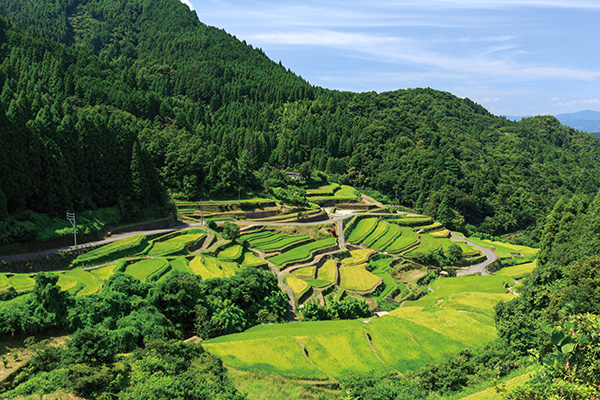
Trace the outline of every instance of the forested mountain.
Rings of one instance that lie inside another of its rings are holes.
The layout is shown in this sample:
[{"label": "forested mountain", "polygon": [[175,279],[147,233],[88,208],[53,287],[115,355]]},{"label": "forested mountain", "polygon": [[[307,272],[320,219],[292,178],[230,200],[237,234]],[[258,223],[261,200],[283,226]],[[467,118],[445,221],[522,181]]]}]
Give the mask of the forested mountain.
[{"label": "forested mountain", "polygon": [[536,241],[543,218],[561,195],[594,193],[600,182],[598,140],[560,125],[554,117],[529,118],[517,123],[493,116],[475,102],[430,89],[399,90],[387,93],[345,93],[316,88],[266,57],[264,53],[216,28],[201,24],[194,12],[176,0],[4,0],[0,5],[2,19],[0,57],[2,156],[0,190],[0,219],[23,209],[62,214],[67,206],[79,209],[119,205],[125,218],[136,219],[143,215],[164,213],[167,208],[163,187],[176,197],[189,199],[231,195],[239,188],[259,188],[262,165],[297,167],[302,164],[323,171],[339,182],[374,188],[398,198],[401,203],[437,217],[449,227],[498,234],[526,229]]}]

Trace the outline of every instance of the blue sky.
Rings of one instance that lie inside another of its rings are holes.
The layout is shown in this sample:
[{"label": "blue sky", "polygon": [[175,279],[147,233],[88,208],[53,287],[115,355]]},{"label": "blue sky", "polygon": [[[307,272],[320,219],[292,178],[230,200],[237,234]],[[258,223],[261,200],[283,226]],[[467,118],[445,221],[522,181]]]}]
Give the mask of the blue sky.
[{"label": "blue sky", "polygon": [[263,49],[272,60],[279,61],[312,84],[332,89],[356,91],[383,91],[417,87],[429,87],[472,99],[497,115],[559,114],[587,109],[600,110],[600,0],[592,0],[348,0],[344,1],[322,0],[289,1],[283,0],[182,0],[193,8],[202,22],[221,28],[252,45]]}]

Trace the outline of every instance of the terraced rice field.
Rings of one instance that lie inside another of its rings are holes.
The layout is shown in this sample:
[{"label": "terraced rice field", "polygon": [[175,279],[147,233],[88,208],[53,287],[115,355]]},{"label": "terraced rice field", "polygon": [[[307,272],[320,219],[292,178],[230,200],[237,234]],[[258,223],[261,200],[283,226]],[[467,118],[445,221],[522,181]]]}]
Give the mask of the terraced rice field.
[{"label": "terraced rice field", "polygon": [[326,261],[319,269],[317,278],[320,280],[326,281],[330,283],[334,283],[336,278],[336,273],[337,269],[335,260],[331,259]]},{"label": "terraced rice field", "polygon": [[79,289],[77,292],[77,296],[81,296],[96,293],[101,290],[102,283],[95,275],[90,272],[81,270],[75,270],[64,273],[65,276],[69,276],[75,279],[78,283]]},{"label": "terraced rice field", "polygon": [[240,245],[232,245],[222,250],[217,254],[217,258],[225,260],[235,260],[241,257],[243,252],[243,247]]},{"label": "terraced rice field", "polygon": [[26,274],[16,274],[9,277],[8,278],[11,286],[18,292],[24,292],[32,290],[35,284],[34,279],[30,277]]},{"label": "terraced rice field", "polygon": [[421,242],[420,246],[412,250],[405,255],[408,257],[412,257],[424,254],[427,254],[440,248],[440,242],[429,234],[425,233],[420,234]]},{"label": "terraced rice field", "polygon": [[332,183],[332,184],[323,185],[317,188],[312,188],[307,190],[306,192],[307,196],[333,196],[336,191],[340,189],[340,185],[336,183]]},{"label": "terraced rice field", "polygon": [[8,279],[5,274],[0,274],[0,291],[5,289],[11,286],[10,282]]},{"label": "terraced rice field", "polygon": [[505,281],[510,286],[514,285],[514,281],[512,278],[499,276],[462,276],[451,278],[441,278],[434,281],[429,285],[434,291],[415,301],[410,301],[405,303],[405,307],[418,307],[451,308],[464,311],[478,312],[489,316],[493,316],[493,307],[498,301],[505,300],[509,300],[513,297],[504,286]]},{"label": "terraced rice field", "polygon": [[205,235],[205,232],[197,232],[188,234],[180,235],[164,241],[154,243],[148,253],[149,256],[162,256],[182,252],[186,244],[191,243],[199,239]]},{"label": "terraced rice field", "polygon": [[[235,368],[281,373],[285,376],[300,379],[324,379],[303,354],[300,342],[305,346],[307,355],[314,364],[329,375],[337,379],[342,379],[350,373],[376,374],[413,371],[429,361],[441,359],[447,353],[455,353],[468,347],[479,347],[496,336],[494,328],[453,310],[434,312],[421,311],[413,307],[405,313],[407,318],[388,316],[366,322],[360,320],[338,321],[300,322],[292,324],[283,324],[258,326],[239,334],[225,336],[203,342],[203,346],[210,352],[222,358],[225,363]],[[275,354],[268,348],[272,342],[276,346]]]},{"label": "terraced rice field", "polygon": [[429,217],[406,217],[402,218],[395,218],[388,221],[393,222],[401,225],[410,226],[418,226],[428,224],[434,221],[433,220],[433,219]]},{"label": "terraced rice field", "polygon": [[242,262],[242,266],[251,267],[256,267],[266,265],[266,262],[257,256],[252,252],[247,250],[244,254]]},{"label": "terraced rice field", "polygon": [[529,275],[537,265],[537,259],[532,262],[509,267],[505,267],[498,271],[493,273],[494,275],[506,277],[510,277],[516,279],[520,279]]},{"label": "terraced rice field", "polygon": [[374,251],[370,249],[357,249],[350,251],[350,257],[345,258],[341,260],[341,263],[345,265],[356,264],[365,262],[369,259],[370,255],[374,253]]},{"label": "terraced rice field", "polygon": [[401,234],[390,244],[386,248],[382,249],[390,253],[396,253],[418,242],[418,235],[411,228],[407,227],[400,227]]},{"label": "terraced rice field", "polygon": [[193,259],[189,264],[189,267],[193,273],[202,277],[202,279],[221,278],[233,276],[239,271],[238,263],[221,261],[213,257],[199,255]]},{"label": "terraced rice field", "polygon": [[107,257],[112,253],[133,249],[141,245],[147,238],[143,235],[137,235],[131,237],[122,239],[97,248],[76,258],[74,263],[87,262],[92,262]]},{"label": "terraced rice field", "polygon": [[282,249],[295,243],[300,243],[298,242],[306,241],[310,239],[310,237],[302,235],[288,235],[282,234],[282,236],[279,236],[278,240],[267,243],[260,245],[253,245],[256,249],[264,251],[272,251]]},{"label": "terraced rice field", "polygon": [[276,256],[269,258],[272,263],[280,267],[284,266],[290,263],[311,259],[313,253],[318,250],[336,245],[338,241],[333,237],[329,237],[324,239],[323,239],[300,246]]},{"label": "terraced rice field", "polygon": [[78,280],[74,277],[67,275],[64,274],[64,273],[55,274],[58,276],[57,286],[59,286],[60,287],[62,291],[71,291],[72,293],[76,290],[74,290],[78,284]]},{"label": "terraced rice field", "polygon": [[310,266],[312,267],[306,267],[295,270],[294,273],[297,276],[303,278],[310,278],[315,276],[315,271],[316,267],[314,266]]},{"label": "terraced rice field", "polygon": [[340,276],[340,286],[349,290],[363,292],[372,290],[381,282],[381,278],[366,270],[367,264],[361,264],[359,265],[343,266],[339,268]]},{"label": "terraced rice field", "polygon": [[376,227],[365,239],[361,241],[361,244],[370,247],[375,243],[378,239],[386,234],[389,228],[390,224],[385,221],[379,221]]},{"label": "terraced rice field", "polygon": [[393,224],[388,224],[388,228],[387,232],[376,240],[370,247],[374,249],[382,251],[392,243],[396,239],[400,236],[401,232],[400,226]]},{"label": "terraced rice field", "polygon": [[173,274],[180,272],[194,274],[189,266],[189,261],[184,257],[179,257],[168,262],[171,268],[169,271],[160,277],[159,282],[166,280]]},{"label": "terraced rice field", "polygon": [[116,269],[120,266],[116,263],[111,265],[106,266],[96,269],[91,270],[90,273],[97,277],[99,280],[104,281],[108,280],[110,276],[114,274],[115,269]]},{"label": "terraced rice field", "polygon": [[359,243],[371,233],[375,229],[378,224],[377,218],[363,218],[356,224],[355,228],[351,231],[349,235],[347,234],[346,240],[350,242]]},{"label": "terraced rice field", "polygon": [[133,276],[143,282],[150,281],[154,281],[159,279],[169,266],[168,261],[164,258],[156,258],[139,261],[127,266],[125,273],[129,274]]},{"label": "terraced rice field", "polygon": [[309,285],[304,279],[300,279],[293,275],[285,275],[285,281],[286,285],[291,288],[297,300],[309,289]]},{"label": "terraced rice field", "polygon": [[254,233],[245,234],[240,236],[239,239],[242,242],[246,240],[257,239],[257,238],[269,236],[273,234],[273,232],[268,230],[264,230],[266,231],[252,232]]}]

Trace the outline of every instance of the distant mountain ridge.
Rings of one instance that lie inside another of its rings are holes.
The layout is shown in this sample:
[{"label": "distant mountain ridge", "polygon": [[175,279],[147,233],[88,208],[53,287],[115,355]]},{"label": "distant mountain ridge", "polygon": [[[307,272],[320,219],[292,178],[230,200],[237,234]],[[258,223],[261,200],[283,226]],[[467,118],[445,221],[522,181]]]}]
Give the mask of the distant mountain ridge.
[{"label": "distant mountain ridge", "polygon": [[[577,111],[579,112],[558,114],[554,116],[559,120],[561,124],[578,130],[592,134],[595,136],[600,137],[600,111],[587,110]],[[524,118],[529,118],[533,116],[527,115],[525,116],[506,116],[506,118],[512,121],[518,121]]]},{"label": "distant mountain ridge", "polygon": [[566,125],[578,130],[584,131],[590,133],[596,133],[600,132],[600,111],[586,110],[580,112],[560,114],[556,115],[556,118],[562,123],[560,124]]}]

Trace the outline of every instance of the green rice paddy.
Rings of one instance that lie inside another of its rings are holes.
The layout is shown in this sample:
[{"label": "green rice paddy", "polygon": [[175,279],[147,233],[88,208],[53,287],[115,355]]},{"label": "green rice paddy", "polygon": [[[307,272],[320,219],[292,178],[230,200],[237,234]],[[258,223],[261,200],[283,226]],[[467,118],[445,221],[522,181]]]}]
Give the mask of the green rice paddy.
[{"label": "green rice paddy", "polygon": [[356,225],[350,234],[347,234],[346,240],[350,242],[359,243],[365,238],[377,227],[378,223],[377,218],[362,218]]},{"label": "green rice paddy", "polygon": [[235,245],[230,246],[222,250],[217,254],[217,258],[227,260],[235,260],[241,257],[243,252],[243,247],[240,245],[235,244]]},{"label": "green rice paddy", "polygon": [[97,277],[99,280],[104,281],[108,280],[110,276],[114,274],[115,269],[116,269],[120,266],[116,263],[114,264],[108,265],[103,267],[91,270],[90,269],[90,273]]},{"label": "green rice paddy", "polygon": [[3,290],[11,286],[11,284],[5,274],[0,274],[0,290]]},{"label": "green rice paddy", "polygon": [[304,279],[300,279],[293,275],[285,275],[285,281],[286,285],[292,290],[297,299],[301,297],[309,288],[308,284]]},{"label": "green rice paddy", "polygon": [[200,255],[193,258],[189,264],[189,267],[194,274],[201,276],[202,279],[221,278],[229,277],[235,275],[239,270],[238,263],[221,261],[213,257]]},{"label": "green rice paddy", "polygon": [[339,268],[340,276],[340,286],[353,291],[368,291],[373,289],[381,282],[381,278],[366,270],[367,264],[361,264],[359,265],[343,266]]},{"label": "green rice paddy", "polygon": [[310,266],[312,267],[306,267],[295,270],[294,273],[296,276],[304,278],[310,278],[315,276],[315,271],[316,267],[314,266]]},{"label": "green rice paddy", "polygon": [[336,264],[336,260],[330,259],[325,262],[318,270],[318,279],[321,280],[326,281],[330,283],[334,283],[336,278],[336,273],[337,269]]},{"label": "green rice paddy", "polygon": [[418,241],[418,235],[411,228],[407,227],[400,227],[401,234],[390,244],[386,248],[382,249],[387,252],[394,253],[398,252],[404,249],[409,246],[416,244]]},{"label": "green rice paddy", "polygon": [[83,262],[87,262],[99,259],[106,257],[112,253],[129,249],[132,249],[142,244],[147,238],[143,235],[137,235],[130,237],[126,238],[113,242],[90,251],[90,252],[83,254],[79,256],[75,259],[74,263]]},{"label": "green rice paddy", "polygon": [[64,273],[64,276],[68,276],[74,278],[77,282],[80,288],[77,292],[77,296],[81,296],[96,293],[101,289],[101,282],[95,275],[90,272],[81,270],[75,270]]},{"label": "green rice paddy", "polygon": [[374,253],[374,251],[370,249],[357,249],[355,250],[351,250],[350,253],[351,256],[343,259],[341,261],[342,264],[346,265],[362,263],[366,262],[369,259],[370,255]]},{"label": "green rice paddy", "polygon": [[388,224],[388,228],[387,232],[376,240],[370,247],[379,250],[383,250],[388,246],[397,238],[398,238],[401,233],[400,227],[395,224]]},{"label": "green rice paddy", "polygon": [[361,241],[361,245],[362,244],[369,247],[378,240],[381,236],[385,235],[385,234],[389,228],[390,224],[385,221],[379,221],[376,227],[365,239]]},{"label": "green rice paddy", "polygon": [[148,253],[149,256],[162,256],[182,252],[186,244],[194,242],[206,234],[203,232],[199,232],[197,233],[193,233],[176,236],[167,240],[159,242],[155,242],[152,246]]},{"label": "green rice paddy", "polygon": [[166,270],[169,265],[168,261],[164,258],[154,258],[152,259],[142,260],[127,266],[125,273],[133,276],[143,282],[150,281],[158,280]]},{"label": "green rice paddy", "polygon": [[16,274],[9,277],[8,278],[11,286],[18,292],[23,292],[27,291],[32,290],[35,284],[34,279],[30,277],[26,274]]},{"label": "green rice paddy", "polygon": [[242,266],[255,267],[266,265],[266,262],[257,256],[252,252],[250,251],[246,251],[243,256],[242,265]]},{"label": "green rice paddy", "polygon": [[506,277],[510,277],[516,279],[520,279],[530,274],[537,265],[537,259],[532,262],[509,267],[505,267],[498,271],[493,273],[494,275]]},{"label": "green rice paddy", "polygon": [[323,239],[300,246],[276,256],[269,258],[272,263],[280,267],[284,266],[289,263],[301,261],[309,259],[312,255],[314,251],[336,245],[338,241],[333,237],[330,237]]}]

